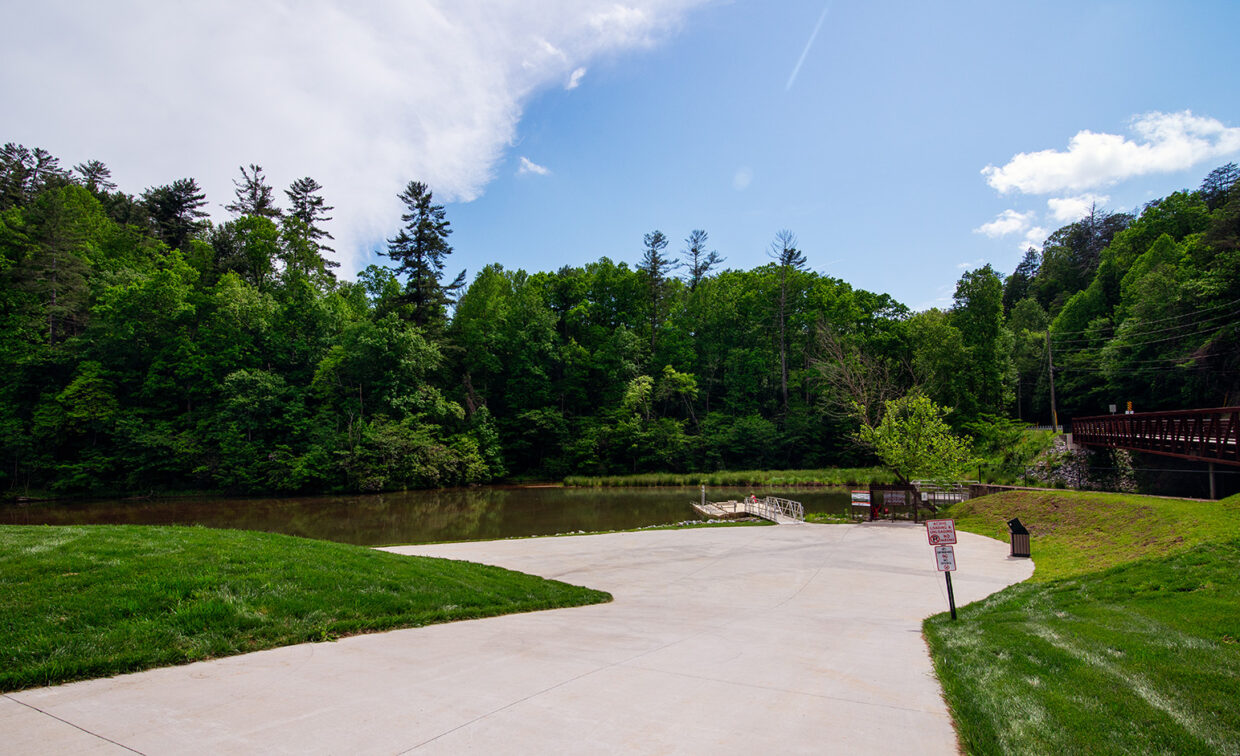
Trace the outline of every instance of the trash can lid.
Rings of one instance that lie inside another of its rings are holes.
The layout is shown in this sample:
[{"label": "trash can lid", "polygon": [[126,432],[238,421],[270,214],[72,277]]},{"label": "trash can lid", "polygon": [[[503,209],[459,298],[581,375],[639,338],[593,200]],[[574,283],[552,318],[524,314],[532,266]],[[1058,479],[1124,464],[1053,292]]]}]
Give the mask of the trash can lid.
[{"label": "trash can lid", "polygon": [[1010,534],[1027,535],[1030,533],[1020,521],[1019,518],[1013,518],[1007,522]]}]

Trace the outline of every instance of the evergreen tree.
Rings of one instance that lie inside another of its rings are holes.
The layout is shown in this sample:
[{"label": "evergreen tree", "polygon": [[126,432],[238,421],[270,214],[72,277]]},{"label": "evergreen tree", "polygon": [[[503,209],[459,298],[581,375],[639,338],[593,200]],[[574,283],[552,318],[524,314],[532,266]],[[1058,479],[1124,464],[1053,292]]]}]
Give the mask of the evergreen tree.
[{"label": "evergreen tree", "polygon": [[95,194],[105,193],[117,190],[117,185],[110,180],[111,172],[104,163],[98,160],[90,160],[85,163],[81,163],[75,166],[73,170],[78,174],[81,184]]},{"label": "evergreen tree", "polygon": [[696,229],[685,239],[686,247],[684,254],[686,263],[689,267],[690,279],[690,290],[694,291],[711,270],[724,262],[715,250],[707,252],[706,247],[708,235],[704,230]]},{"label": "evergreen tree", "polygon": [[146,190],[142,196],[155,228],[156,233],[170,248],[181,249],[190,237],[205,228],[206,212],[200,209],[207,204],[205,195],[192,177],[175,180],[171,185],[164,185]]},{"label": "evergreen tree", "polygon": [[[325,200],[321,193],[323,187],[314,179],[308,176],[294,180],[285,193],[291,203],[286,217],[298,221],[302,224],[301,233],[321,251],[335,251],[320,240],[334,238],[321,224],[333,219],[328,213],[335,207],[326,205]],[[325,261],[329,267],[338,267],[339,263],[332,261]]]},{"label": "evergreen tree", "polygon": [[68,172],[60,168],[59,160],[41,148],[29,149],[22,145],[10,142],[0,149],[0,210],[12,207],[26,205],[46,187],[68,182]]},{"label": "evergreen tree", "polygon": [[236,201],[227,205],[225,209],[240,216],[250,215],[274,218],[281,216],[281,211],[274,203],[272,187],[267,184],[261,166],[251,163],[248,168],[241,167],[241,180],[234,180]]},{"label": "evergreen tree", "polygon": [[49,346],[55,346],[68,336],[79,332],[85,323],[89,302],[89,253],[102,222],[102,210],[97,200],[80,187],[68,186],[41,193],[28,208],[30,248],[17,271],[18,288],[33,295],[38,304],[33,314],[37,320]]},{"label": "evergreen tree", "polygon": [[1016,304],[1030,295],[1031,286],[1038,273],[1039,263],[1039,254],[1033,247],[1028,247],[1022,260],[1017,266],[1014,273],[1007,278],[1004,286],[1003,299],[1005,313],[1010,313]]},{"label": "evergreen tree", "polygon": [[790,279],[794,272],[804,270],[806,263],[806,258],[802,252],[796,248],[796,236],[790,231],[785,229],[778,232],[770,248],[770,255],[778,263],[778,281],[779,289],[776,305],[776,319],[780,365],[781,389],[783,412],[787,413],[789,401],[788,380],[787,335],[788,297]]},{"label": "evergreen tree", "polygon": [[428,186],[421,182],[411,181],[398,197],[407,209],[400,218],[406,224],[388,243],[387,256],[397,263],[396,274],[406,276],[404,303],[410,307],[410,319],[420,327],[443,325],[446,306],[453,303],[455,294],[464,284],[465,271],[461,272],[451,285],[443,286],[441,282],[445,258],[453,251],[446,241],[451,232],[443,206],[433,204],[433,195]]},{"label": "evergreen tree", "polygon": [[1234,188],[1240,180],[1240,168],[1236,163],[1232,162],[1213,170],[1203,181],[1199,189],[1205,200],[1208,208],[1213,211],[1225,205],[1233,193]]},{"label": "evergreen tree", "polygon": [[669,242],[660,230],[655,230],[643,236],[644,251],[638,270],[643,273],[647,289],[647,296],[649,305],[650,343],[651,359],[654,357],[659,326],[666,314],[665,309],[668,274],[678,266],[663,253]]}]

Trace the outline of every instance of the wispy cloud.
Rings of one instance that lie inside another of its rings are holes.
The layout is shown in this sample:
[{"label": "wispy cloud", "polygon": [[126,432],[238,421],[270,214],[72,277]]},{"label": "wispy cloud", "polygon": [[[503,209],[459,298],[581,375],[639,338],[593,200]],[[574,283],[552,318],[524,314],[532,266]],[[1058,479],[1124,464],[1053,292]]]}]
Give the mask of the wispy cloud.
[{"label": "wispy cloud", "polygon": [[586,67],[578,67],[572,71],[567,82],[564,86],[565,90],[572,90],[578,87],[582,78],[583,78],[587,71]]},{"label": "wispy cloud", "polygon": [[804,63],[809,52],[812,47],[827,16],[830,8],[830,2],[825,4],[816,24],[805,46],[786,83],[785,91],[790,91]]},{"label": "wispy cloud", "polygon": [[1043,244],[1050,233],[1049,229],[1041,226],[1032,226],[1025,231],[1022,243],[1018,247],[1022,251],[1030,247],[1040,248]]},{"label": "wispy cloud", "polygon": [[[1006,209],[990,222],[973,229],[975,233],[980,233],[991,238],[999,238],[1017,234],[1021,236],[1019,247],[1022,251],[1029,246],[1039,247],[1048,234],[1047,229],[1037,224],[1037,213],[1033,211],[1021,212],[1011,209]],[[970,263],[962,263],[957,267],[968,267]]]},{"label": "wispy cloud", "polygon": [[[11,35],[0,48],[0,98],[23,106],[0,108],[0,131],[9,139],[47,148],[69,165],[95,157],[108,163],[119,186],[129,193],[191,175],[204,187],[214,213],[231,199],[238,165],[260,163],[278,190],[305,174],[319,180],[336,219],[330,227],[346,276],[366,262],[366,246],[391,234],[401,215],[396,193],[412,178],[428,182],[439,201],[468,201],[481,195],[514,140],[526,101],[540,90],[578,82],[590,60],[654,44],[679,28],[688,11],[706,0],[547,0],[535,4],[469,0],[267,3],[232,0],[190,4],[118,0],[106,3],[47,0],[13,5],[6,16],[7,29],[57,29],[54,35]],[[82,113],[91,113],[91,128],[82,128]]]},{"label": "wispy cloud", "polygon": [[535,163],[531,161],[525,156],[520,156],[519,161],[519,167],[516,175],[533,174],[543,176],[550,174],[550,170],[546,167]]},{"label": "wispy cloud", "polygon": [[1068,223],[1076,221],[1088,214],[1093,205],[1105,205],[1111,198],[1107,195],[1102,195],[1086,193],[1078,196],[1048,199],[1047,204],[1052,218],[1061,223]]},{"label": "wispy cloud", "polygon": [[1030,228],[1037,214],[1031,211],[1022,213],[1012,209],[1006,209],[992,221],[975,228],[973,232],[983,234],[991,238],[996,238],[1016,233],[1022,233]]},{"label": "wispy cloud", "polygon": [[1187,110],[1176,113],[1153,112],[1132,119],[1131,130],[1136,138],[1084,130],[1072,137],[1066,151],[1050,150],[1016,154],[1003,166],[988,165],[981,171],[990,186],[1002,193],[1014,191],[1037,194],[1066,191],[1079,191],[1112,184],[1125,179],[1148,174],[1174,172],[1190,168],[1203,162],[1240,152],[1240,127],[1227,127],[1217,119],[1195,115]]}]

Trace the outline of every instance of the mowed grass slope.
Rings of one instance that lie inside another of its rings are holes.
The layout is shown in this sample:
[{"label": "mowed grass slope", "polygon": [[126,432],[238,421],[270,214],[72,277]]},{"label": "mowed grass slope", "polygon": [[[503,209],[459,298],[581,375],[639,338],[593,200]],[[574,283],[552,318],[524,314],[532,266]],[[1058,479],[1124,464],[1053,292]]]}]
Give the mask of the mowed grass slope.
[{"label": "mowed grass slope", "polygon": [[926,621],[925,632],[965,751],[979,754],[1240,753],[1240,496],[1214,503],[1118,495],[1055,491],[1003,493],[965,502],[949,511],[961,529],[1007,540],[1005,520],[1017,515],[1030,530],[1036,570],[1032,579],[961,609],[959,622],[941,614]]},{"label": "mowed grass slope", "polygon": [[308,641],[329,640],[345,635],[519,612],[606,602],[610,594],[494,567],[433,558],[401,556],[348,545],[263,533],[195,528],[128,526],[0,526],[0,692],[177,664]]}]

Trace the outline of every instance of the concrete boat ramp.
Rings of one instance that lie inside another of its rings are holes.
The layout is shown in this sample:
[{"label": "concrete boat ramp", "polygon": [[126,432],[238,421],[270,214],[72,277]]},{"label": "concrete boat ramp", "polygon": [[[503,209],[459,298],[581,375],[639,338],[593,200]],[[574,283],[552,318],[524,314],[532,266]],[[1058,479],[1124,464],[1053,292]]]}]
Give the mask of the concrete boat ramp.
[{"label": "concrete boat ramp", "polygon": [[[947,609],[945,590],[922,526],[900,523],[752,528],[710,528],[392,548],[397,553],[430,555],[489,563],[610,591],[616,599],[608,604],[484,619],[302,645],[107,679],[13,693],[0,697],[0,753],[481,753],[736,753],[957,753],[956,741],[920,630],[921,618]],[[1008,558],[1006,544],[961,532],[954,583],[958,604],[976,600],[1032,574],[1032,563]]]}]

